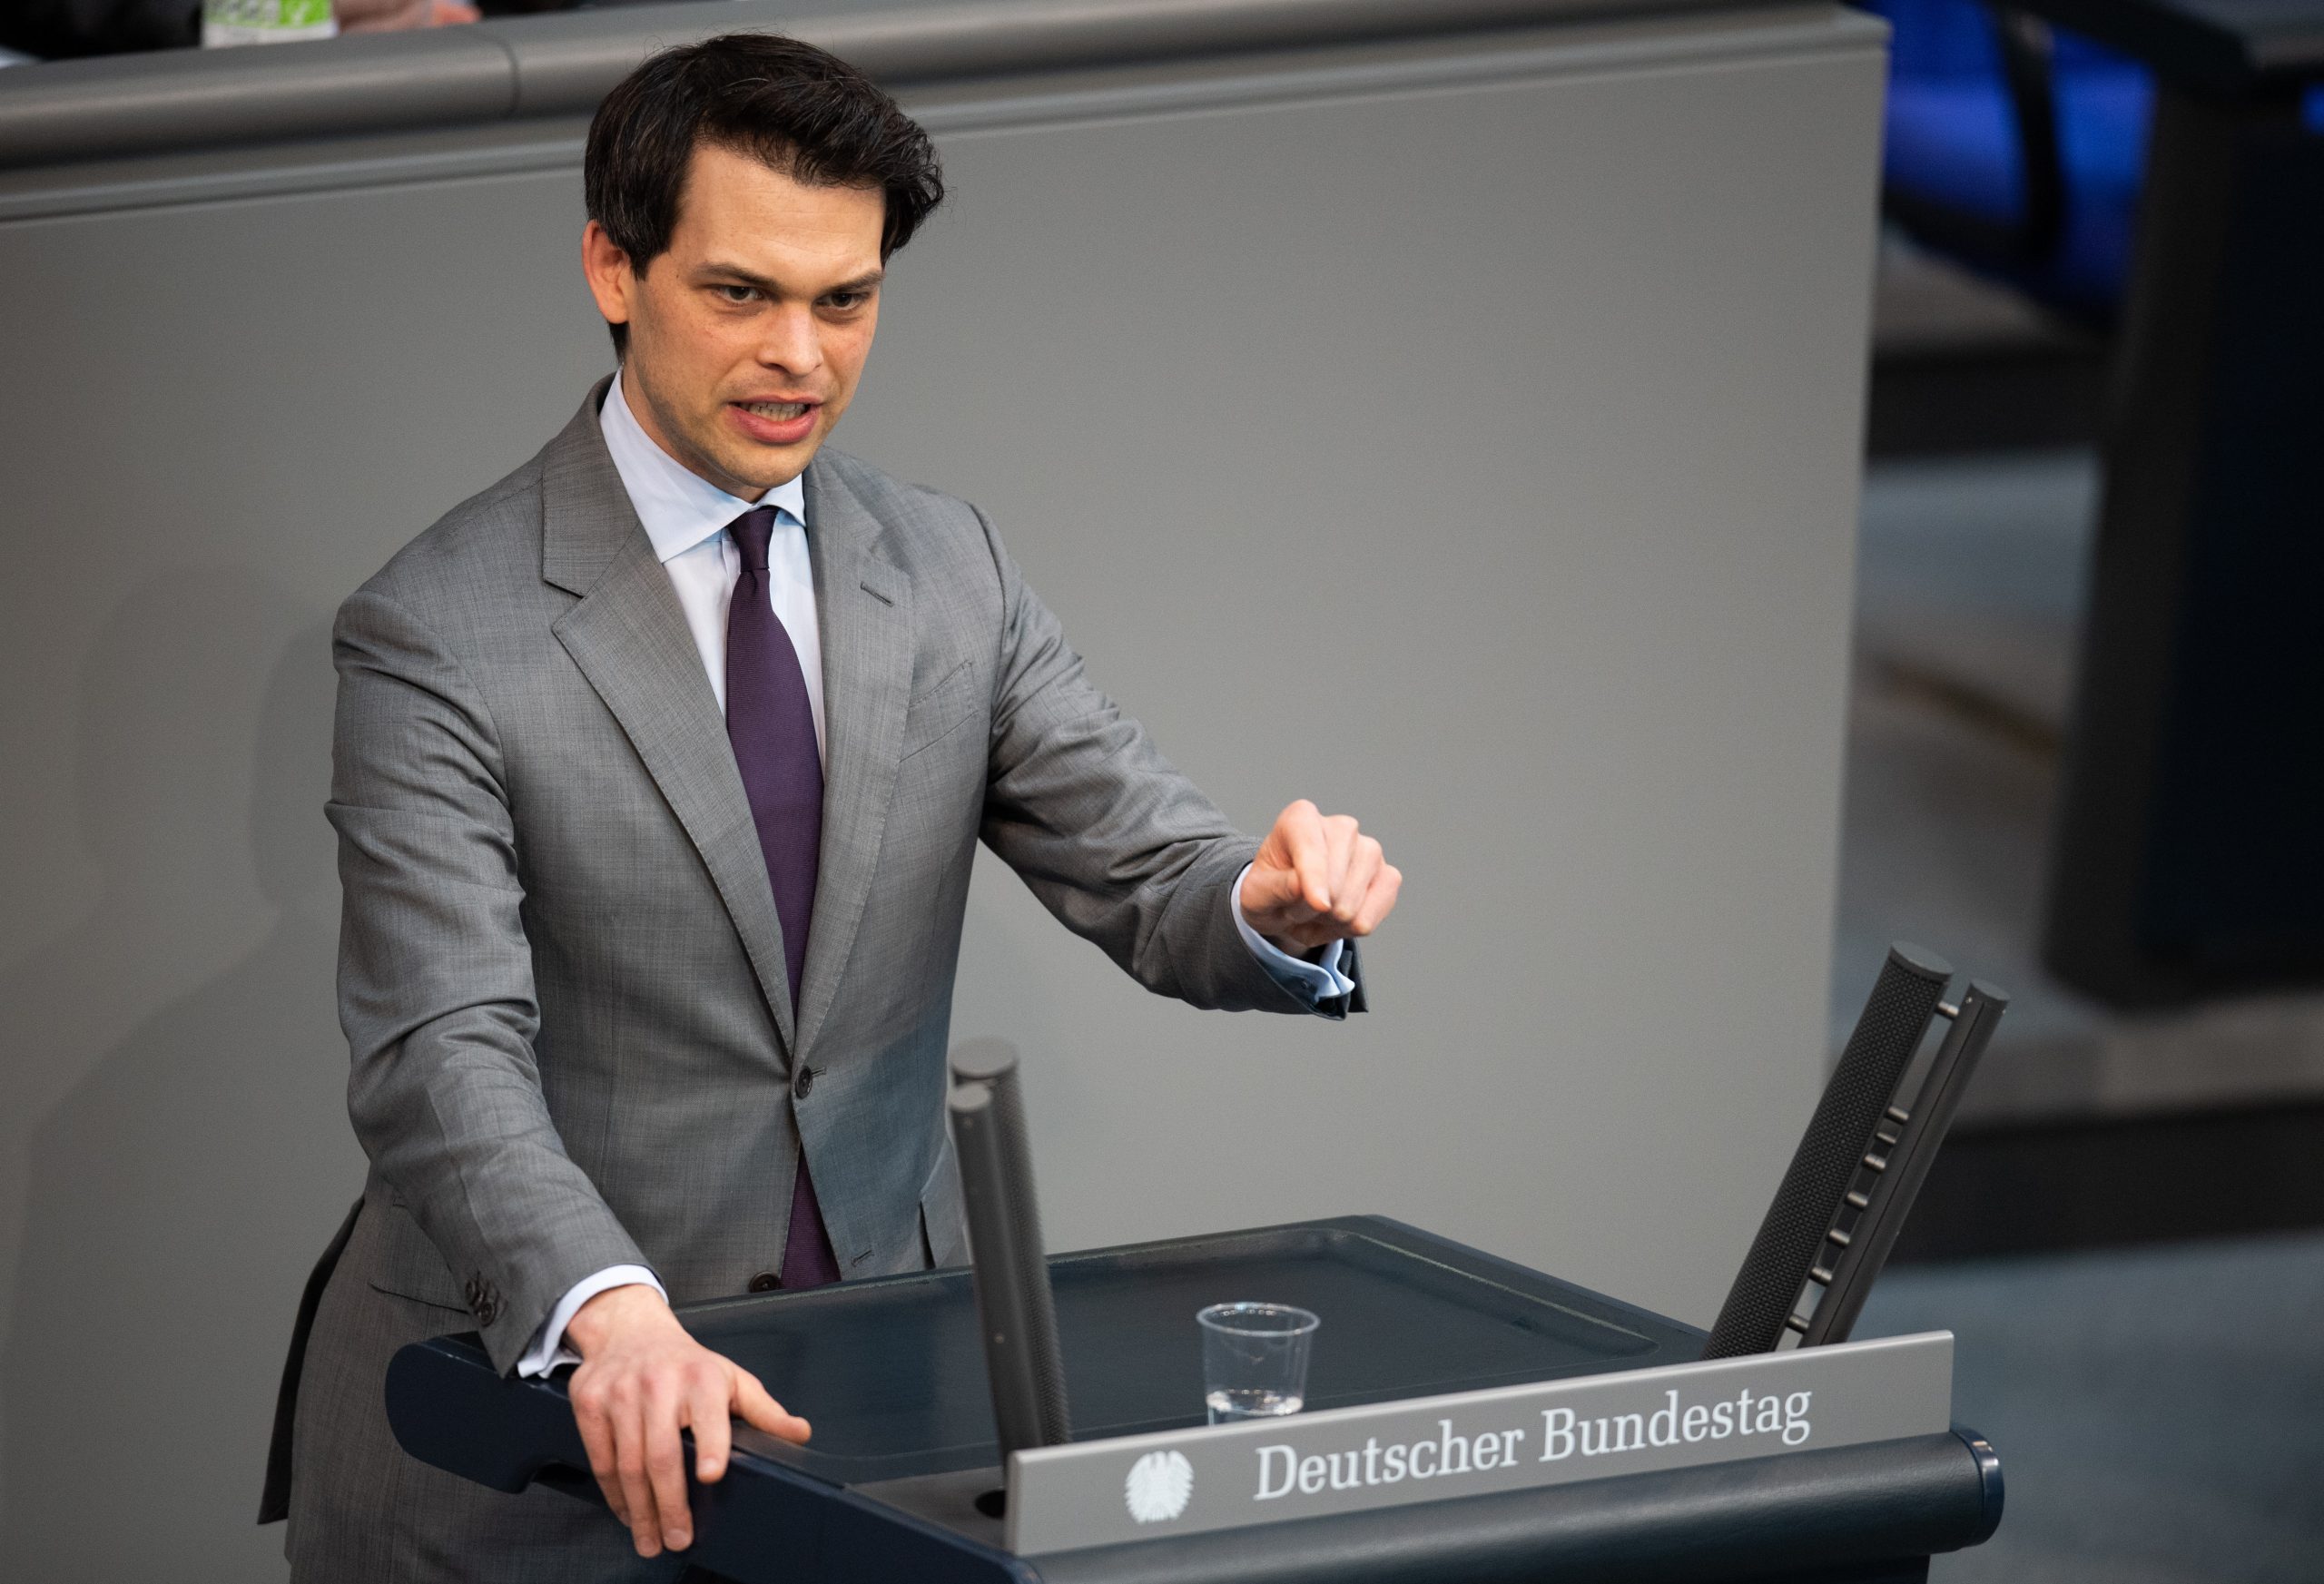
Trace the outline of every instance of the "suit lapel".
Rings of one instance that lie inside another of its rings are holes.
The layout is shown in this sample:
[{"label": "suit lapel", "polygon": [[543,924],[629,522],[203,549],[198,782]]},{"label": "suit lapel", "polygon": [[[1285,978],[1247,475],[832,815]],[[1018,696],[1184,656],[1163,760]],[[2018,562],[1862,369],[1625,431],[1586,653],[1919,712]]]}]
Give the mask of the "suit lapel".
[{"label": "suit lapel", "polygon": [[704,862],[745,949],[783,1045],[797,1050],[781,929],[752,815],[718,706],[674,591],[604,446],[596,416],[606,385],[600,381],[576,418],[544,453],[544,576],[582,598],[553,625],[557,637],[620,725]]},{"label": "suit lapel", "polygon": [[881,527],[827,465],[815,465],[805,474],[807,519],[822,653],[827,745],[823,817],[816,898],[803,973],[795,1051],[804,1056],[829,1014],[873,882],[897,768],[914,661],[910,577],[873,551]]}]

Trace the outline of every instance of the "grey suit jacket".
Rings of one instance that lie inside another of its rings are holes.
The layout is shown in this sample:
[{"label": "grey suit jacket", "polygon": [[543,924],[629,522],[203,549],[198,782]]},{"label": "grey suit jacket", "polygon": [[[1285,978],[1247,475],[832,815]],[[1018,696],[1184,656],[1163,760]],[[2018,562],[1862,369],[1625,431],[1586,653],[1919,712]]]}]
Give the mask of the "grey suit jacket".
[{"label": "grey suit jacket", "polygon": [[[1150,989],[1206,1008],[1310,1011],[1257,964],[1236,933],[1226,896],[1255,849],[1098,690],[980,512],[826,448],[805,474],[806,513],[823,654],[828,742],[820,878],[795,1022],[778,918],[721,714],[676,600],[601,440],[601,382],[566,428],[521,469],[447,515],[343,605],[334,635],[340,681],[331,803],[344,898],[339,1004],[353,1058],[349,1108],[372,1166],[350,1258],[373,1290],[469,1312],[497,1364],[509,1369],[563,1292],[607,1264],[647,1264],[678,1302],[735,1294],[781,1263],[794,1167],[803,1149],[843,1274],[871,1276],[965,1258],[958,1181],[943,1120],[948,1019],[973,849],[986,841],[1061,920]],[[330,1343],[323,1323],[305,1352],[310,1377]]]}]

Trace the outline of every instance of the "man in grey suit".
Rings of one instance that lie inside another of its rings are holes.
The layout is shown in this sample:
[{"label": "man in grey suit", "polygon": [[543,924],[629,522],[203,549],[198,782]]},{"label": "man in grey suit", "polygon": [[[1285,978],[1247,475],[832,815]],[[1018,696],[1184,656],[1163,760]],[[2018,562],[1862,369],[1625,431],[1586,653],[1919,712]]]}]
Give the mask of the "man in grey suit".
[{"label": "man in grey suit", "polygon": [[[311,1285],[286,1373],[265,1516],[289,1515],[293,1575],[303,1581],[675,1578],[692,1539],[680,1431],[694,1434],[694,1479],[723,1475],[734,1417],[797,1441],[810,1433],[757,1380],[687,1335],[670,1303],[923,1268],[964,1256],[959,1187],[942,1118],[948,1016],[974,844],[991,846],[1059,918],[1152,990],[1205,1007],[1344,1015],[1363,1006],[1353,943],[1388,914],[1401,880],[1354,821],[1295,802],[1262,841],[1242,837],[1099,692],[979,511],[823,448],[870,350],[885,261],[941,196],[925,134],[852,68],[790,40],[738,34],[656,56],[608,97],[589,135],[584,268],[623,361],[538,456],[422,534],[342,606],[334,636],[340,680],[331,804],[345,895],[340,1000],[353,1058],[350,1112],[372,1164],[363,1196]],[[473,1325],[500,1369],[532,1374],[564,1366],[595,1477],[628,1533],[563,1496],[488,1492],[406,1458],[384,1422],[382,1373],[399,1345]]]}]

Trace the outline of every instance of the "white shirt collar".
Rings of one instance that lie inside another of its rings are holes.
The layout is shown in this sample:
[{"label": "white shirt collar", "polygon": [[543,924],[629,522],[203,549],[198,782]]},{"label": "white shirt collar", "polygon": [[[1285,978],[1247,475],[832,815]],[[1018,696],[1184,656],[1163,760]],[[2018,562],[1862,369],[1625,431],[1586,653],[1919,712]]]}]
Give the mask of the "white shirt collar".
[{"label": "white shirt collar", "polygon": [[794,523],[804,526],[803,478],[800,476],[772,488],[756,503],[738,498],[707,481],[668,455],[641,427],[625,400],[623,379],[617,372],[600,411],[601,429],[606,448],[659,561],[665,564],[723,532],[738,517],[758,506],[773,506]]}]

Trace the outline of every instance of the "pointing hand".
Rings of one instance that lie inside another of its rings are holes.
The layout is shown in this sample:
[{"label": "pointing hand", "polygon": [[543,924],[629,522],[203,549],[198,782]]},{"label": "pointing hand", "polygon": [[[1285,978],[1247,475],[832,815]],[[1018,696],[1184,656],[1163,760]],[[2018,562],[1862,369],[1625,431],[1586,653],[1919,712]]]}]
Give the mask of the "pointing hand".
[{"label": "pointing hand", "polygon": [[1285,807],[1265,839],[1242,884],[1241,903],[1244,915],[1256,930],[1294,955],[1341,940],[1370,934],[1395,906],[1402,878],[1399,870],[1384,861],[1381,842],[1361,832],[1353,816],[1324,816],[1313,802],[1302,799]]}]

